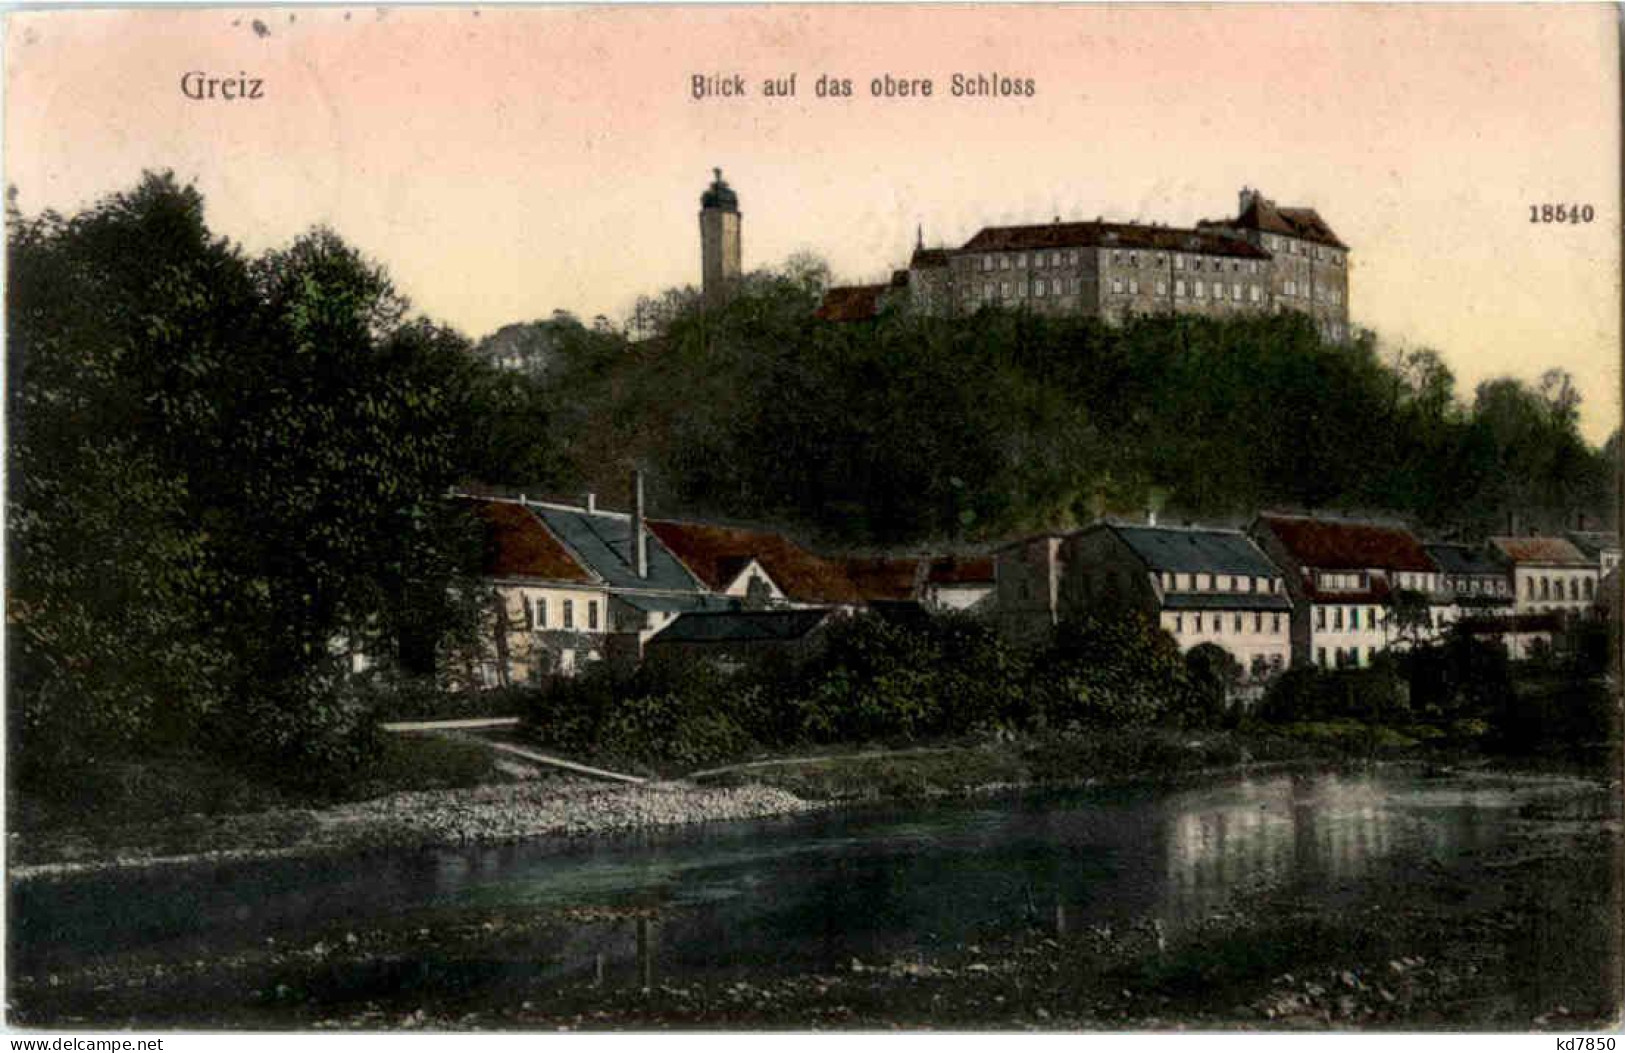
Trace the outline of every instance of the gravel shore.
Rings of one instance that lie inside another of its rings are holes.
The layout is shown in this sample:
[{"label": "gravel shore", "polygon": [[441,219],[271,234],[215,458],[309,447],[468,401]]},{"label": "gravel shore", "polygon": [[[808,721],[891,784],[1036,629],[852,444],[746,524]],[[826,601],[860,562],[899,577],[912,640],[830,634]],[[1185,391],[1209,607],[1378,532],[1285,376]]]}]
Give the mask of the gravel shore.
[{"label": "gravel shore", "polygon": [[190,832],[185,851],[164,851],[152,825],[131,826],[109,835],[99,832],[96,847],[70,832],[33,845],[12,838],[10,876],[13,881],[49,879],[117,869],[162,867],[279,857],[362,848],[417,848],[505,843],[540,837],[575,837],[690,824],[732,821],[800,813],[824,806],[779,789],[754,784],[727,788],[699,787],[683,783],[609,784],[569,776],[461,789],[406,792],[332,807],[209,817],[186,817]]}]

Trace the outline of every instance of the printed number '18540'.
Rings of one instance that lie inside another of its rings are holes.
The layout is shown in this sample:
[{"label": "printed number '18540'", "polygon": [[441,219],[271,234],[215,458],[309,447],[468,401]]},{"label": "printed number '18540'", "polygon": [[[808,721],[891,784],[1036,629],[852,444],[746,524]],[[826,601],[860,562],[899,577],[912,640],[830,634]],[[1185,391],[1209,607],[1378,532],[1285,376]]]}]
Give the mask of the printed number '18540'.
[{"label": "printed number '18540'", "polygon": [[1596,215],[1592,205],[1530,204],[1530,223],[1591,223]]}]

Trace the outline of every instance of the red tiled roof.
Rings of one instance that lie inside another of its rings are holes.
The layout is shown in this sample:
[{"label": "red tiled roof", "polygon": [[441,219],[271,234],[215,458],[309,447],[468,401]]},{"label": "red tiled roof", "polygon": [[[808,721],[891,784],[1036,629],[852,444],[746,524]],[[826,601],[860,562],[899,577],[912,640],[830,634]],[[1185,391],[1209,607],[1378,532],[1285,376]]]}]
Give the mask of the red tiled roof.
[{"label": "red tiled roof", "polygon": [[1273,202],[1255,195],[1247,208],[1235,219],[1219,220],[1205,220],[1198,223],[1198,229],[1209,229],[1217,227],[1234,227],[1272,233],[1319,243],[1342,249],[1348,249],[1313,208],[1278,207]]},{"label": "red tiled roof", "polygon": [[1437,569],[1416,537],[1402,527],[1371,523],[1292,516],[1261,515],[1259,519],[1302,566],[1326,569],[1359,569],[1368,568],[1426,572],[1433,572]]},{"label": "red tiled roof", "polygon": [[826,291],[823,303],[815,313],[815,317],[826,321],[841,322],[868,320],[878,316],[881,296],[888,290],[888,285],[868,285],[864,286],[844,286],[832,287]]},{"label": "red tiled roof", "polygon": [[1191,252],[1262,259],[1270,259],[1270,253],[1239,238],[1209,231],[1131,224],[1092,222],[1075,222],[984,228],[962,247],[961,252],[1087,247],[1096,247]]},{"label": "red tiled roof", "polygon": [[1563,538],[1544,536],[1496,537],[1490,539],[1492,544],[1515,563],[1528,564],[1587,567],[1594,565],[1571,542]]},{"label": "red tiled roof", "polygon": [[667,520],[648,520],[648,530],[709,587],[720,592],[754,559],[791,600],[818,603],[858,603],[862,598],[841,564],[812,554],[780,534],[768,531]]},{"label": "red tiled roof", "polygon": [[920,560],[911,558],[899,559],[880,557],[855,557],[844,560],[844,571],[866,601],[897,601],[914,599]]},{"label": "red tiled roof", "polygon": [[595,577],[573,557],[533,513],[514,502],[477,501],[476,514],[485,522],[487,543],[483,572],[492,577],[523,577],[575,583],[593,583]]},{"label": "red tiled roof", "polygon": [[928,575],[928,582],[939,585],[991,585],[995,579],[993,557],[972,557],[940,556],[932,559]]}]

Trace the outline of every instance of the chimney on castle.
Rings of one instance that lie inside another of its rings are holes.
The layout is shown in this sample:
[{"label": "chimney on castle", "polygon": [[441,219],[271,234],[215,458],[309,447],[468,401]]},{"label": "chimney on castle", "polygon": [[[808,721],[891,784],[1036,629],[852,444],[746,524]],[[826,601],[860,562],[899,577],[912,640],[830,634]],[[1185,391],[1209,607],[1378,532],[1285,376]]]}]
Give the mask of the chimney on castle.
[{"label": "chimney on castle", "polygon": [[1259,192],[1255,189],[1244,186],[1240,191],[1239,196],[1239,203],[1238,216],[1244,214],[1259,196]]},{"label": "chimney on castle", "polygon": [[631,527],[633,546],[634,568],[636,575],[640,578],[648,578],[648,552],[645,525],[645,495],[643,474],[641,470],[633,470],[633,515]]}]

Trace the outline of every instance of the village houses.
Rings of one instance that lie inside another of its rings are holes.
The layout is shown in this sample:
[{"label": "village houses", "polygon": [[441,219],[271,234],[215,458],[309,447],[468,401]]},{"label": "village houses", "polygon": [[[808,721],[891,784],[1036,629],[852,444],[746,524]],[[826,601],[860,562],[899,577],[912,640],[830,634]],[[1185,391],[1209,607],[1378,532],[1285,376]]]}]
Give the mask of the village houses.
[{"label": "village houses", "polygon": [[1547,613],[1574,615],[1587,613],[1596,603],[1600,566],[1584,554],[1568,539],[1552,536],[1491,537],[1490,544],[1508,566],[1515,602],[1514,610],[1516,614]]},{"label": "village houses", "polygon": [[[1441,572],[1412,532],[1399,525],[1372,521],[1261,513],[1248,531],[1282,571],[1292,600],[1292,663],[1330,668],[1368,666],[1375,655],[1400,641],[1419,642],[1435,636],[1450,598],[1441,590]],[[1401,601],[1403,592],[1416,598],[1416,623],[1405,627],[1394,621],[1390,605]]]}]

